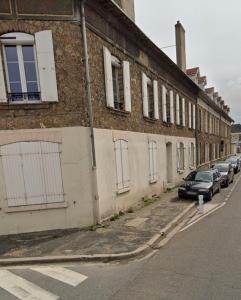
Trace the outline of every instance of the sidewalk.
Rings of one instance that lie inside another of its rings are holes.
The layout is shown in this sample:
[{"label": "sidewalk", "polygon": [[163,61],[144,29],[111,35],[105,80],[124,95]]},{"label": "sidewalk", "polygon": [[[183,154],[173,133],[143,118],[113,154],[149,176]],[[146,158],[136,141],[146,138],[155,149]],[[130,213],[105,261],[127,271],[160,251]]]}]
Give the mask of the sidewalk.
[{"label": "sidewalk", "polygon": [[0,266],[2,260],[7,260],[15,258],[26,258],[30,259],[36,257],[40,260],[45,257],[51,258],[56,257],[84,256],[86,255],[90,256],[97,255],[101,261],[101,256],[113,255],[118,258],[118,254],[123,255],[130,253],[139,253],[138,249],[145,250],[146,246],[152,246],[151,244],[161,239],[181,221],[195,206],[195,202],[186,200],[181,202],[177,197],[177,191],[175,190],[163,194],[152,203],[154,199],[146,199],[143,203],[143,207],[135,211],[124,214],[120,216],[116,215],[112,217],[112,221],[105,222],[101,227],[97,228],[93,226],[85,230],[64,230],[60,231],[20,235],[0,238]]}]

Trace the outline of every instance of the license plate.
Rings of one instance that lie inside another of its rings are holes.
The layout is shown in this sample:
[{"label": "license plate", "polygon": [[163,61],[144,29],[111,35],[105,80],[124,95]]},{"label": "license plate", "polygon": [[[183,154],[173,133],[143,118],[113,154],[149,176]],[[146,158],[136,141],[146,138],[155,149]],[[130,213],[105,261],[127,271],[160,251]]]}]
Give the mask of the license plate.
[{"label": "license plate", "polygon": [[196,196],[198,194],[195,192],[190,191],[186,193],[188,194],[186,195],[192,196]]}]

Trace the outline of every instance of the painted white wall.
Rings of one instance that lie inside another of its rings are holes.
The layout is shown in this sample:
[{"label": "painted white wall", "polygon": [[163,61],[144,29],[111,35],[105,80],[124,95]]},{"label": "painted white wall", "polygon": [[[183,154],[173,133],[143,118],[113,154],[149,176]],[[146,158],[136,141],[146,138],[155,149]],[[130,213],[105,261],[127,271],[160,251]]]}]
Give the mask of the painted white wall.
[{"label": "painted white wall", "polygon": [[74,228],[87,226],[93,223],[92,195],[91,176],[91,154],[89,135],[89,129],[82,127],[73,127],[69,128],[26,130],[1,131],[1,138],[8,137],[11,135],[19,136],[24,134],[28,135],[30,133],[37,136],[39,133],[58,132],[62,140],[62,146],[61,163],[63,178],[63,182],[65,197],[65,205],[53,205],[51,209],[47,209],[46,205],[36,210],[36,206],[26,207],[29,211],[24,211],[24,207],[18,208],[19,211],[8,212],[2,164],[0,158],[0,235],[49,230],[55,229]]},{"label": "painted white wall", "polygon": [[[177,172],[177,157],[176,142],[183,142],[187,145],[191,142],[195,143],[195,138],[190,138],[178,137],[131,132],[97,129],[95,129],[95,133],[97,160],[97,166],[98,182],[100,202],[100,212],[102,219],[122,210],[125,210],[132,206],[136,205],[143,197],[155,194],[159,195],[165,189],[167,174],[167,166],[172,165],[173,183],[178,184],[191,170],[189,167],[188,148],[185,149],[185,164],[186,168],[182,174]],[[117,194],[115,157],[114,144],[114,139],[124,139],[128,141],[130,174],[131,181],[130,186],[130,191],[119,195]],[[148,143],[149,139],[157,141],[157,165],[158,179],[156,183],[152,184],[149,183],[149,160]],[[166,143],[172,142],[172,164],[166,160]]]}]

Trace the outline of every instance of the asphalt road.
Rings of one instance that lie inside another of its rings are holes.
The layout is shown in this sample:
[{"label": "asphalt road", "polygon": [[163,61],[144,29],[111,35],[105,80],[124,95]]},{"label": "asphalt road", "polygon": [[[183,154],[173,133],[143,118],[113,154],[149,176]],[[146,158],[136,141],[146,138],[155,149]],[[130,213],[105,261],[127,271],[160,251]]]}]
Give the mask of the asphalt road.
[{"label": "asphalt road", "polygon": [[103,300],[132,300],[136,299],[141,300],[170,300],[241,300],[241,180],[218,195],[213,199],[213,203],[227,203],[223,207],[180,232],[165,246],[148,257],[136,261],[111,264],[83,264],[40,266],[34,266],[4,269],[0,269],[0,300],[14,300],[18,299],[31,300]]}]

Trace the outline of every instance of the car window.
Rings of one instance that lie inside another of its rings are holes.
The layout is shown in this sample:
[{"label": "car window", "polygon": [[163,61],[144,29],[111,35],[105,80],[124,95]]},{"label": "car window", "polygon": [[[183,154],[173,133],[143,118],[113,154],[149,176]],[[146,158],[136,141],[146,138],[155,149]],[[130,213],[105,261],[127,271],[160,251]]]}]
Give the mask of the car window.
[{"label": "car window", "polygon": [[213,174],[210,172],[198,172],[195,177],[195,181],[208,182],[212,182],[213,180]]},{"label": "car window", "polygon": [[228,172],[229,168],[229,166],[224,164],[217,164],[219,165],[214,165],[214,169],[216,169],[220,172]]},{"label": "car window", "polygon": [[197,173],[198,172],[191,172],[186,178],[185,180],[188,181],[195,181],[195,177]]}]

